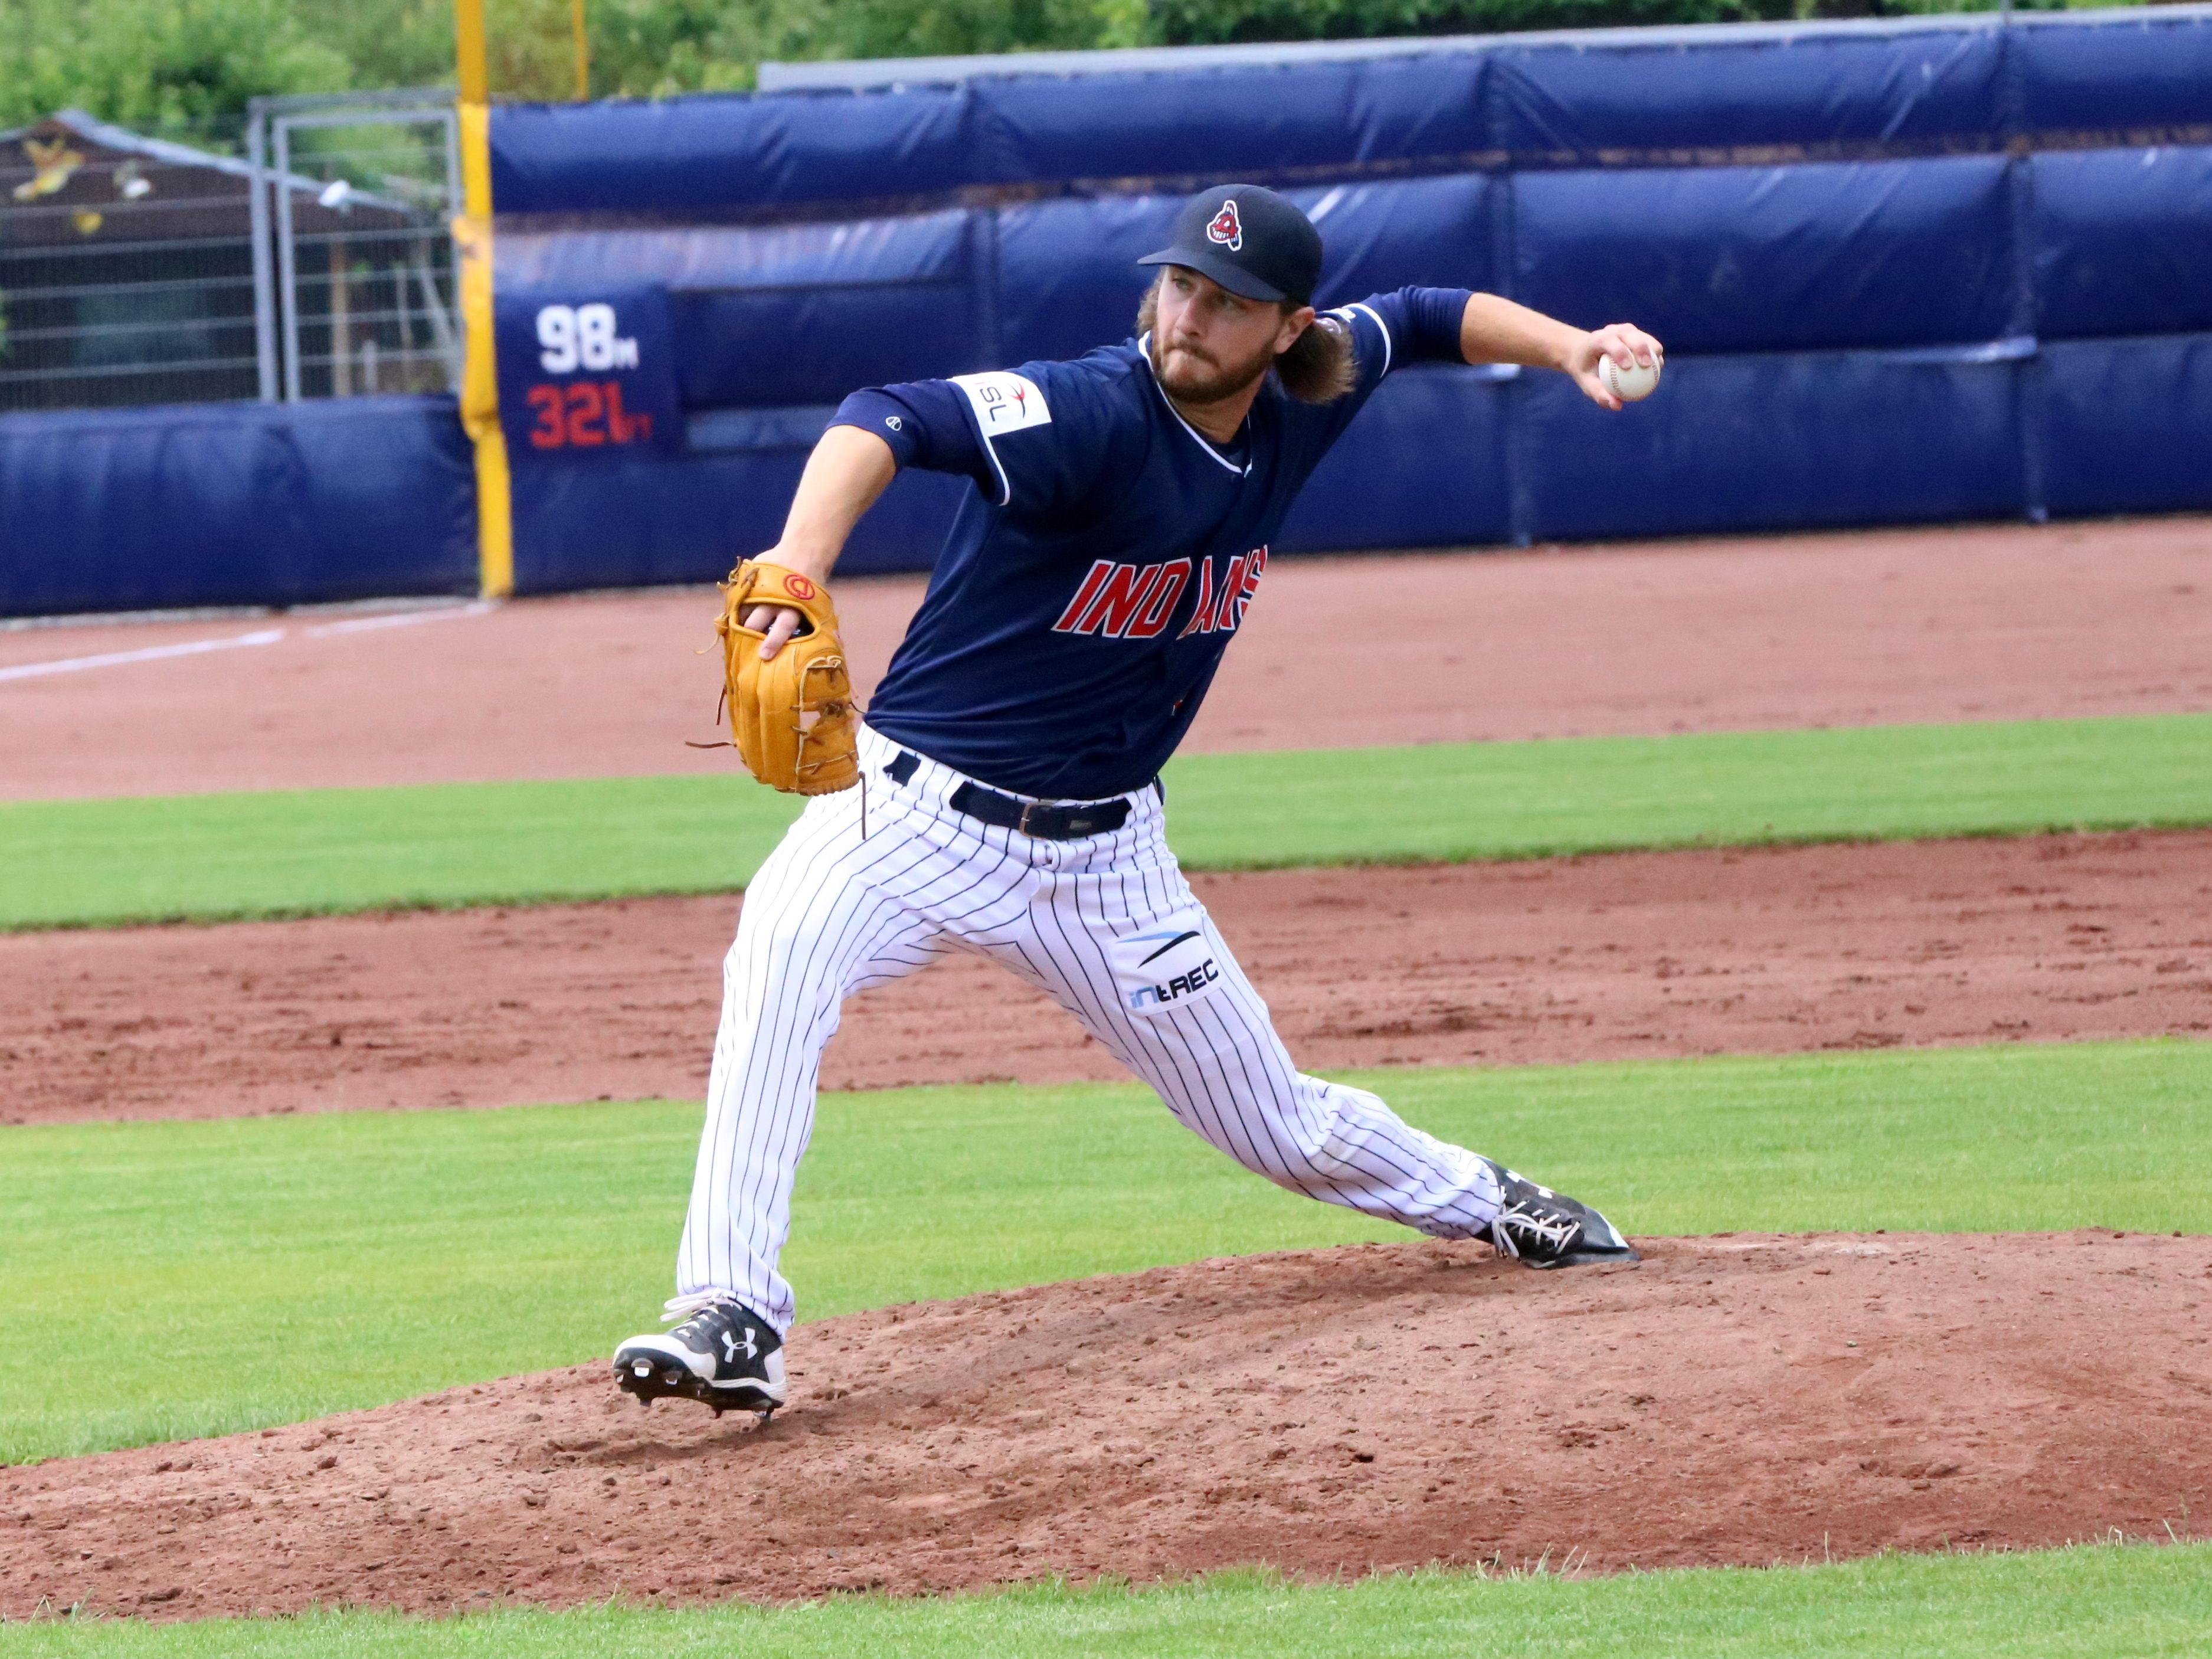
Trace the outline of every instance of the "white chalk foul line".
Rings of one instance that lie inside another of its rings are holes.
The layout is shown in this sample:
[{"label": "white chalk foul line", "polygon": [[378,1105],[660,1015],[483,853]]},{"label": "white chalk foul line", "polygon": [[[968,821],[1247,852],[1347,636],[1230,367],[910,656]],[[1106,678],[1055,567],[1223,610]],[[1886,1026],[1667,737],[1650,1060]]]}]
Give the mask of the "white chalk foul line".
[{"label": "white chalk foul line", "polygon": [[308,637],[320,637],[411,625],[420,623],[485,615],[498,607],[495,600],[476,600],[464,605],[411,611],[346,620],[309,627],[305,631]]},{"label": "white chalk foul line", "polygon": [[[239,647],[273,644],[286,637],[286,629],[276,628],[219,639],[191,641],[40,662],[0,668],[0,682],[187,656]],[[344,620],[308,627],[301,630],[306,637],[317,638],[405,626],[418,623],[484,615],[497,608],[497,601],[480,600],[460,605],[445,605]]]},{"label": "white chalk foul line", "polygon": [[284,638],[286,629],[276,628],[219,639],[191,641],[0,667],[0,681],[9,681],[245,647],[270,645]]}]

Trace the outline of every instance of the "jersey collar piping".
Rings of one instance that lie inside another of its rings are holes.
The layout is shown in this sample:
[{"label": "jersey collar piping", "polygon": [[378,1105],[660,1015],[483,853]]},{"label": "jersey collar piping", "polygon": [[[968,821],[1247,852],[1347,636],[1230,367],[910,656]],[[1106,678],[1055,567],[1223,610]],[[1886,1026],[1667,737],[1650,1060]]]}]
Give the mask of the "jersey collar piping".
[{"label": "jersey collar piping", "polygon": [[1185,432],[1215,461],[1225,469],[1242,477],[1249,476],[1251,467],[1249,459],[1242,466],[1226,458],[1183,417],[1152,374],[1149,348],[1151,336],[1148,331],[1137,342],[1141,360],[1164,405]]}]

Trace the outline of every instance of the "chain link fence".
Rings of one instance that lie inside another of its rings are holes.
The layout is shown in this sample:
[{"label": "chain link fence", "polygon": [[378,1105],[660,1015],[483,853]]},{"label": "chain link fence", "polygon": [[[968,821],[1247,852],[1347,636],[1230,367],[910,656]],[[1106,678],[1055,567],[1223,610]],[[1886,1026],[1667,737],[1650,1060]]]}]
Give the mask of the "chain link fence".
[{"label": "chain link fence", "polygon": [[459,362],[449,221],[458,204],[458,133],[453,104],[435,94],[400,94],[258,100],[248,136],[251,156],[273,179],[269,197],[275,253],[273,307],[267,301],[272,274],[264,261],[261,314],[279,325],[275,353],[285,398],[449,390],[459,381]]},{"label": "chain link fence", "polygon": [[450,233],[458,175],[453,107],[446,94],[406,93],[259,100],[247,118],[150,133],[126,131],[70,110],[0,136],[0,412],[195,401],[312,398],[447,390],[458,384],[459,358]]}]

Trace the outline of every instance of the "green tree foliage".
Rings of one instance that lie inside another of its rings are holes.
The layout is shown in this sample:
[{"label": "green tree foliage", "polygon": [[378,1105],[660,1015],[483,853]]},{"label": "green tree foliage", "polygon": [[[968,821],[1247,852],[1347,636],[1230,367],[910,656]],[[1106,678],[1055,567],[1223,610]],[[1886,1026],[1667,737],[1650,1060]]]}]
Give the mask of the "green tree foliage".
[{"label": "green tree foliage", "polygon": [[817,0],[594,0],[592,25],[594,92],[639,95],[750,86],[757,62],[998,52],[1152,44],[1161,38],[1144,0],[840,0],[833,5]]},{"label": "green tree foliage", "polygon": [[[1398,36],[1553,28],[1895,15],[1993,9],[1997,0],[590,0],[594,94],[647,96],[750,86],[759,60],[795,61],[1228,42]],[[573,82],[564,30],[568,0],[491,0],[496,36],[501,8],[534,10],[536,39],[552,42],[558,73],[527,81],[534,96],[567,96]],[[2022,8],[2063,8],[2067,0],[2014,0]],[[494,81],[521,93],[525,77],[502,82],[495,67]]]},{"label": "green tree foliage", "polygon": [[[1994,9],[1992,0],[1152,0],[1151,16],[1158,38],[1169,45],[1487,33],[1545,29],[1912,15]],[[2016,0],[2023,9],[2063,7],[2066,0]]]},{"label": "green tree foliage", "polygon": [[[805,60],[1193,43],[1382,36],[1981,9],[1993,0],[586,0],[594,94],[642,96],[750,87],[762,59]],[[453,0],[0,0],[0,123],[13,125],[70,105],[142,129],[235,118],[253,94],[452,83]],[[575,92],[569,0],[487,0],[493,87],[507,97],[566,99]]]},{"label": "green tree foliage", "polygon": [[[283,0],[307,37],[335,48],[351,67],[347,88],[410,88],[450,86],[454,80],[455,27],[453,0]],[[507,16],[515,0],[488,0],[494,39],[518,32],[518,21]],[[562,43],[569,39],[564,0],[557,28]],[[521,21],[537,27],[542,21],[533,16]]]},{"label": "green tree foliage", "polygon": [[1159,33],[1170,45],[1462,33],[1615,25],[1722,21],[1792,15],[1791,0],[1158,0],[1153,9]]},{"label": "green tree foliage", "polygon": [[0,0],[0,125],[17,125],[71,105],[140,130],[200,125],[242,112],[246,99],[258,93],[344,88],[351,83],[353,68],[343,51],[309,29],[295,0]]}]

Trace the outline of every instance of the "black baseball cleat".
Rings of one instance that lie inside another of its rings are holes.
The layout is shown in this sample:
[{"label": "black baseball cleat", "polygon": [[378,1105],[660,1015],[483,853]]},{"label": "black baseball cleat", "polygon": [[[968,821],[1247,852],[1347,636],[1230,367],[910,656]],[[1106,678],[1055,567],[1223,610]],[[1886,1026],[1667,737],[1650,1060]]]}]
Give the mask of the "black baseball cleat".
[{"label": "black baseball cleat", "polygon": [[645,1405],[661,1396],[682,1396],[702,1401],[717,1413],[733,1408],[760,1413],[764,1419],[785,1401],[786,1379],[781,1339],[766,1322],[734,1300],[717,1300],[696,1310],[668,1333],[635,1336],[617,1347],[613,1362],[617,1385]]},{"label": "black baseball cleat", "polygon": [[1617,1229],[1598,1211],[1535,1183],[1493,1162],[1502,1188],[1501,1211],[1482,1236],[1502,1255],[1519,1260],[1527,1267],[1546,1269],[1606,1263],[1634,1263],[1641,1259]]}]

